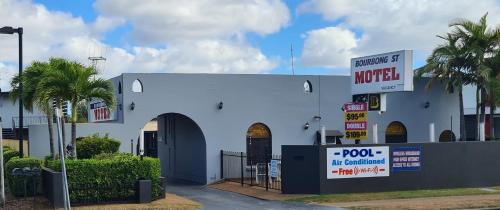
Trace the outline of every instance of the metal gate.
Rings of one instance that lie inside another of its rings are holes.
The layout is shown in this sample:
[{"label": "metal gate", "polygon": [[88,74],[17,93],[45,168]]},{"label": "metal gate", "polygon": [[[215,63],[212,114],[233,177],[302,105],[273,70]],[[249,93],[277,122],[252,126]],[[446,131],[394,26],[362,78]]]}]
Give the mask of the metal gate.
[{"label": "metal gate", "polygon": [[243,152],[239,152],[225,151],[221,150],[221,179],[228,181],[241,183],[241,185],[258,186],[268,189],[281,190],[281,155],[277,155],[267,154],[265,160],[252,160],[251,156],[247,156],[247,154]]}]

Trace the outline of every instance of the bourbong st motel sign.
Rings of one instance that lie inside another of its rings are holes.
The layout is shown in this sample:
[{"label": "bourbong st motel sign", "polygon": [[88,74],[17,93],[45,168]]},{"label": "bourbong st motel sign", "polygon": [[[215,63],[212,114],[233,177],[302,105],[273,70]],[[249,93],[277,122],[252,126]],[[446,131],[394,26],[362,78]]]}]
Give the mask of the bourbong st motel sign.
[{"label": "bourbong st motel sign", "polygon": [[403,91],[413,91],[413,83],[412,50],[402,50],[400,51],[392,52],[375,55],[356,58],[351,58],[351,82],[352,94],[381,93]]}]

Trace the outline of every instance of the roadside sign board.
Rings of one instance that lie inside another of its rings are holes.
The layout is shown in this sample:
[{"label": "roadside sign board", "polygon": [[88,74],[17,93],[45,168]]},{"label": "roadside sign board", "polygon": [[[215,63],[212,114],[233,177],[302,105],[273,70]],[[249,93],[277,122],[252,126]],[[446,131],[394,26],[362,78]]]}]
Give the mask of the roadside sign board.
[{"label": "roadside sign board", "polygon": [[402,50],[393,52],[356,58],[351,58],[351,86],[352,94],[381,93],[404,91],[413,91],[413,62],[412,58],[413,50]]},{"label": "roadside sign board", "polygon": [[352,140],[368,140],[368,112],[367,103],[344,103],[345,129],[345,138]]},{"label": "roadside sign board", "polygon": [[392,172],[411,171],[419,171],[421,170],[422,156],[422,152],[421,147],[415,146],[403,146],[399,147],[394,147],[391,152],[392,156]]},{"label": "roadside sign board", "polygon": [[102,100],[93,100],[89,102],[88,107],[88,122],[98,122],[111,121],[116,120],[117,114],[117,113],[116,109],[112,110],[109,108],[107,106]]},{"label": "roadside sign board", "polygon": [[270,176],[273,177],[278,177],[278,160],[271,159],[273,160],[270,161]]},{"label": "roadside sign board", "polygon": [[378,177],[389,176],[389,146],[375,146],[373,147],[337,147],[327,148],[327,178],[330,179],[351,178],[374,177]]}]

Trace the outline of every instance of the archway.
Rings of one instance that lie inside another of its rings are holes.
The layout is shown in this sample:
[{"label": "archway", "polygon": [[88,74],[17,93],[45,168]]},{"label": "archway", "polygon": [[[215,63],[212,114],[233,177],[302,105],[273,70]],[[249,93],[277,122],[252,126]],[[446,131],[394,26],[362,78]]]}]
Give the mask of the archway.
[{"label": "archway", "polygon": [[184,115],[176,113],[169,113],[158,116],[158,156],[160,159],[162,176],[167,177],[167,180],[182,180],[202,184],[207,184],[207,177],[206,173],[207,169],[206,162],[206,143],[204,135],[200,127],[190,118]]},{"label": "archway", "polygon": [[246,136],[246,143],[247,161],[249,164],[264,163],[268,157],[272,154],[272,137],[270,129],[265,124],[261,123],[254,123],[248,128]]},{"label": "archway", "polygon": [[402,123],[398,121],[392,121],[387,127],[385,133],[385,142],[388,143],[407,143],[407,132],[406,128],[403,123]]},{"label": "archway", "polygon": [[440,134],[439,138],[439,142],[451,142],[456,141],[456,137],[454,133],[450,130],[445,130]]}]

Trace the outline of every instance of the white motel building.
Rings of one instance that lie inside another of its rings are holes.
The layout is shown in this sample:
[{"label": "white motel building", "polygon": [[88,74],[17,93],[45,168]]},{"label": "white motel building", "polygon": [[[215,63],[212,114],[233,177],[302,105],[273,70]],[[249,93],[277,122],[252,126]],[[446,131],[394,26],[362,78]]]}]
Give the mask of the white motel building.
[{"label": "white motel building", "polygon": [[[396,69],[375,66],[370,77],[359,77],[325,75],[213,74],[135,73],[125,73],[110,79],[114,86],[117,105],[111,112],[102,111],[103,106],[97,102],[89,105],[89,123],[78,124],[77,136],[85,136],[97,133],[106,134],[121,141],[120,152],[136,152],[140,130],[144,129],[146,154],[160,158],[162,175],[174,178],[179,178],[205,184],[217,181],[220,176],[220,150],[244,152],[266,151],[275,154],[281,154],[281,145],[310,145],[317,144],[322,126],[326,130],[325,135],[328,143],[336,143],[330,139],[339,138],[342,144],[353,144],[354,140],[345,139],[344,104],[353,100],[352,94],[368,93],[373,87],[366,86],[353,90],[352,83],[370,80],[375,84],[390,81],[404,81],[403,87],[396,84],[393,88],[402,90],[383,94],[382,110],[368,111],[367,140],[360,140],[360,144],[429,142],[433,138],[436,142],[460,140],[458,94],[446,92],[439,83],[434,84],[430,90],[425,89],[426,79],[415,80],[400,68],[409,68],[396,66]],[[29,155],[35,157],[43,157],[49,154],[48,134],[46,123],[28,123],[29,137]],[[0,114],[3,118],[2,125],[6,130],[12,128],[12,118],[17,116],[16,105],[7,100],[6,94],[2,92],[0,102]],[[465,88],[466,108],[470,108],[470,103],[474,106],[473,87]],[[399,51],[401,60],[408,57],[407,51]],[[26,117],[42,116],[40,112],[36,111]],[[376,88],[391,87],[391,83]],[[67,131],[67,140],[72,135]],[[495,118],[499,126],[500,118]],[[377,132],[372,132],[375,126]]]}]

